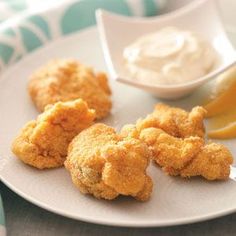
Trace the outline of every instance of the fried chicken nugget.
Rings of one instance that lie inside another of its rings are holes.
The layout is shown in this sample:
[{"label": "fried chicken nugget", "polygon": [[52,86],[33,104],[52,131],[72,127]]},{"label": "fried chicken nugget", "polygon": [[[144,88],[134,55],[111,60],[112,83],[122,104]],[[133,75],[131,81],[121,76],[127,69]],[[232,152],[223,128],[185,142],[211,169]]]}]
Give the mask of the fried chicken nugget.
[{"label": "fried chicken nugget", "polygon": [[139,119],[136,124],[138,130],[140,131],[143,129],[151,127],[163,129],[167,133],[175,137],[185,138],[186,137],[195,136],[204,137],[205,131],[203,121],[206,111],[202,107],[198,106],[193,108],[191,112],[187,112],[183,109],[171,107],[167,105],[161,103],[156,105],[154,111],[145,118],[143,119]]},{"label": "fried chicken nugget", "polygon": [[146,144],[137,139],[131,138],[127,138],[123,139],[116,133],[114,129],[103,124],[96,124],[83,131],[77,136],[73,140],[69,146],[67,158],[65,162],[65,166],[71,174],[73,183],[79,188],[82,193],[94,195],[96,198],[113,199],[120,195],[132,196],[140,201],[144,201],[148,200],[152,191],[152,179],[146,174],[146,170],[149,163],[150,152]]},{"label": "fried chicken nugget", "polygon": [[203,139],[196,137],[190,137],[182,139],[173,137],[161,130],[156,128],[148,128],[141,131],[140,135],[140,139],[147,143],[151,148],[153,152],[153,158],[156,162],[156,163],[162,167],[164,171],[171,175],[180,175],[181,177],[202,176],[209,180],[223,180],[228,178],[230,173],[230,166],[233,162],[232,156],[230,152],[224,145],[213,143],[208,144],[204,145]]},{"label": "fried chicken nugget", "polygon": [[106,117],[110,111],[112,105],[110,97],[111,93],[106,74],[102,72],[95,74],[93,70],[81,64],[75,60],[58,59],[50,62],[46,65],[38,70],[31,77],[28,86],[28,90],[31,97],[34,103],[39,111],[43,111],[46,105],[55,103],[59,101],[67,101],[76,99],[81,98],[86,101],[89,107],[96,110],[96,118],[99,119]]},{"label": "fried chicken nugget", "polygon": [[28,122],[20,132],[13,142],[12,147],[12,152],[25,163],[40,169],[57,167],[62,166],[66,158],[68,145],[71,141],[78,133],[92,124],[95,117],[95,111],[88,108],[87,103],[80,99],[67,102],[59,102],[53,105],[48,105],[45,110],[36,120]]}]

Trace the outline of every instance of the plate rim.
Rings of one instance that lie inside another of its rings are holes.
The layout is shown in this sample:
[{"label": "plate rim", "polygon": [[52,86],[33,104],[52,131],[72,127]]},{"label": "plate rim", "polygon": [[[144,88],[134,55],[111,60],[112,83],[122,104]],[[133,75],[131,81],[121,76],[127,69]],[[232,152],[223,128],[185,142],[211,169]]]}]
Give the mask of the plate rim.
[{"label": "plate rim", "polygon": [[[28,195],[21,190],[13,185],[7,180],[1,172],[0,174],[0,180],[4,184],[15,193],[19,196],[31,203],[43,209],[56,214],[69,218],[76,220],[79,220],[84,222],[102,225],[121,227],[141,228],[156,227],[160,227],[181,225],[195,223],[217,218],[234,213],[236,212],[236,207],[228,208],[223,210],[219,210],[214,213],[210,213],[208,214],[191,217],[192,218],[186,217],[181,217],[176,220],[172,220],[158,221],[159,220],[145,221],[145,220],[141,222],[135,223],[135,220],[127,222],[121,220],[117,221],[106,219],[105,220],[97,218],[85,216],[85,217],[72,214],[68,212],[58,209],[40,201]],[[5,77],[9,73],[16,67],[18,67],[18,64],[28,60],[35,54],[39,51],[46,47],[50,47],[51,44],[62,41],[66,40],[69,38],[73,38],[75,35],[86,34],[93,31],[97,31],[97,26],[92,26],[77,32],[73,33],[69,35],[65,35],[59,38],[53,40],[43,46],[38,48],[25,56],[20,60],[14,64],[9,66],[6,70],[5,69],[0,77]]]},{"label": "plate rim", "polygon": [[29,196],[27,196],[27,194],[20,190],[15,187],[11,184],[4,178],[1,175],[1,181],[10,189],[19,196],[31,203],[43,209],[56,214],[72,219],[95,224],[111,226],[138,228],[160,227],[173,226],[182,225],[194,223],[201,222],[208,220],[214,219],[231,214],[236,212],[236,208],[235,208],[219,211],[213,214],[206,214],[202,216],[197,216],[190,218],[183,217],[178,219],[179,220],[172,221],[174,220],[166,221],[166,220],[162,222],[152,221],[135,224],[135,220],[133,223],[129,221],[129,223],[128,223],[124,221],[117,221],[115,222],[111,220],[94,219],[93,217],[85,217],[72,214],[69,213],[61,210],[59,210],[47,204],[41,202]]}]

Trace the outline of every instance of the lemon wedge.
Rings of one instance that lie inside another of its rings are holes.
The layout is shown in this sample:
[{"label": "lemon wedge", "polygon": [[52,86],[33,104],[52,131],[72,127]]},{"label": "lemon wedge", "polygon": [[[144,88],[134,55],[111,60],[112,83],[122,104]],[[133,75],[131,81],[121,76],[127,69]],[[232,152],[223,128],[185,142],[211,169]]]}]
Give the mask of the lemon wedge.
[{"label": "lemon wedge", "polygon": [[236,106],[236,67],[234,67],[222,74],[219,78],[218,84],[216,86],[216,92],[214,95],[214,99],[211,101],[206,105],[204,107],[207,111],[207,117],[212,117],[220,114],[230,110]]},{"label": "lemon wedge", "polygon": [[209,138],[222,139],[227,139],[236,138],[236,122],[232,123],[222,128],[208,131],[208,136]]}]

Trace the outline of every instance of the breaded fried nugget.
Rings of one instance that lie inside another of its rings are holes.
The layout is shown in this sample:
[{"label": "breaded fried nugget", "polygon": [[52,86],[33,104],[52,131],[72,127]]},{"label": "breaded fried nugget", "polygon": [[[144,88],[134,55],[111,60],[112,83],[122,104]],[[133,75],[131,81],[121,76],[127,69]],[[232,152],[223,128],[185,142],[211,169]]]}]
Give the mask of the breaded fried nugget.
[{"label": "breaded fried nugget", "polygon": [[71,141],[78,133],[92,124],[95,117],[95,111],[88,108],[87,103],[80,99],[67,102],[59,102],[53,105],[48,105],[45,110],[36,120],[28,122],[20,132],[13,142],[12,146],[12,150],[15,155],[24,162],[39,169],[59,167],[63,165],[67,152],[68,145]]},{"label": "breaded fried nugget", "polygon": [[196,176],[200,175],[209,180],[220,179],[226,179],[229,177],[230,171],[230,166],[233,162],[233,159],[231,154],[227,148],[224,145],[215,143],[209,143],[204,146],[201,150],[201,151],[185,168],[181,170],[181,176],[184,177]]},{"label": "breaded fried nugget", "polygon": [[128,195],[142,201],[148,200],[152,191],[152,179],[146,174],[146,170],[149,163],[150,152],[146,144],[135,138],[127,138],[123,139],[116,133],[114,129],[103,124],[96,124],[83,131],[77,136],[73,140],[69,146],[67,158],[65,162],[65,166],[71,174],[73,183],[79,188],[82,193],[94,195],[96,198],[113,199],[120,195]]},{"label": "breaded fried nugget", "polygon": [[167,133],[175,137],[185,138],[186,137],[195,136],[204,137],[205,131],[203,121],[206,112],[203,108],[198,106],[193,108],[191,112],[187,112],[183,109],[171,107],[167,105],[163,104],[157,104],[154,109],[153,113],[149,114],[146,118],[138,120],[136,125],[138,130],[140,131],[143,129],[151,127],[163,129]]},{"label": "breaded fried nugget", "polygon": [[68,101],[76,99],[81,98],[86,101],[89,107],[96,110],[96,118],[100,119],[107,116],[110,111],[112,105],[110,97],[111,93],[110,86],[109,88],[107,77],[105,73],[95,73],[92,69],[85,66],[81,64],[75,60],[58,59],[50,62],[48,64],[41,68],[32,75],[29,82],[28,89],[30,95],[34,103],[39,111],[43,111],[46,105],[55,103],[59,101]]},{"label": "breaded fried nugget", "polygon": [[154,154],[155,161],[161,166],[167,166],[171,167],[175,169],[181,169],[187,165],[199,152],[201,148],[204,144],[204,140],[199,137],[191,137],[183,139],[176,138],[169,135],[160,129],[154,128],[148,128],[143,130],[140,134],[140,139],[144,141],[148,146],[152,147]]},{"label": "breaded fried nugget", "polygon": [[183,177],[202,176],[209,180],[219,180],[228,179],[230,172],[230,166],[233,161],[232,155],[226,147],[220,144],[212,143],[204,145],[203,139],[196,137],[190,137],[182,139],[173,137],[161,130],[156,128],[148,128],[141,131],[140,135],[140,139],[147,143],[151,148],[153,152],[153,158],[156,162],[156,163],[162,167],[164,171],[171,175],[179,175]]}]

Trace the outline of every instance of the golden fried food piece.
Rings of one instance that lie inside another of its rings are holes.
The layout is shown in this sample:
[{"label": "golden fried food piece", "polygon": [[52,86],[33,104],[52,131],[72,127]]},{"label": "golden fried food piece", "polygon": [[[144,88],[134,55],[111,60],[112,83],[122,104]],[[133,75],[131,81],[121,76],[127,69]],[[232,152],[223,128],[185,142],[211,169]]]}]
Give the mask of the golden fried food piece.
[{"label": "golden fried food piece", "polygon": [[151,148],[153,152],[153,158],[156,162],[156,163],[162,167],[164,171],[171,175],[180,175],[181,177],[202,176],[209,180],[219,180],[228,179],[230,172],[230,165],[232,164],[233,160],[232,156],[229,150],[224,146],[220,144],[212,143],[204,145],[204,141],[199,137],[190,137],[182,139],[173,137],[161,130],[156,128],[148,128],[141,131],[140,135],[140,139],[147,143]]},{"label": "golden fried food piece", "polygon": [[100,119],[107,116],[110,111],[112,105],[110,97],[111,93],[110,86],[109,88],[107,77],[105,73],[99,73],[95,74],[93,70],[81,64],[75,60],[58,59],[50,62],[48,64],[41,68],[32,75],[29,82],[28,89],[30,95],[34,103],[39,111],[43,111],[46,105],[55,103],[59,101],[68,101],[80,98],[87,102],[89,108],[96,109],[96,118]]},{"label": "golden fried food piece", "polygon": [[204,137],[205,131],[203,121],[206,112],[203,108],[198,106],[193,108],[191,112],[187,112],[183,109],[171,107],[167,105],[163,104],[157,104],[154,109],[153,113],[149,114],[146,118],[138,120],[136,126],[139,131],[143,129],[151,127],[163,129],[167,133],[175,137],[179,137],[183,138],[187,137],[194,136]]},{"label": "golden fried food piece", "polygon": [[45,110],[36,120],[28,122],[20,132],[13,142],[12,147],[12,152],[20,159],[24,162],[39,169],[52,168],[62,166],[66,158],[68,145],[71,141],[78,133],[92,124],[95,117],[95,111],[88,108],[87,103],[80,99],[67,102],[59,102],[53,105],[48,105]]},{"label": "golden fried food piece", "polygon": [[96,124],[83,131],[77,136],[73,140],[69,146],[67,158],[65,162],[65,166],[71,174],[73,183],[79,188],[82,193],[94,195],[96,198],[113,199],[120,195],[132,196],[139,200],[144,201],[148,200],[152,191],[152,179],[146,174],[146,170],[149,163],[150,152],[146,144],[137,139],[131,138],[127,138],[123,139],[116,133],[114,129],[103,124]]},{"label": "golden fried food piece", "polygon": [[139,139],[140,133],[136,126],[133,124],[127,124],[125,125],[121,128],[120,135],[122,138],[134,138]]},{"label": "golden fried food piece", "polygon": [[187,165],[199,152],[201,148],[204,144],[204,140],[199,137],[191,137],[183,139],[176,138],[169,135],[160,129],[154,128],[148,128],[143,130],[140,134],[140,139],[144,141],[148,146],[152,147],[154,154],[155,161],[161,166],[166,166],[171,167],[175,169],[181,169]]},{"label": "golden fried food piece", "polygon": [[200,175],[209,180],[220,179],[226,179],[229,177],[230,173],[230,165],[233,164],[233,158],[230,152],[224,145],[215,143],[211,143],[204,146],[199,154],[180,172],[181,176],[184,177],[196,176]]}]

